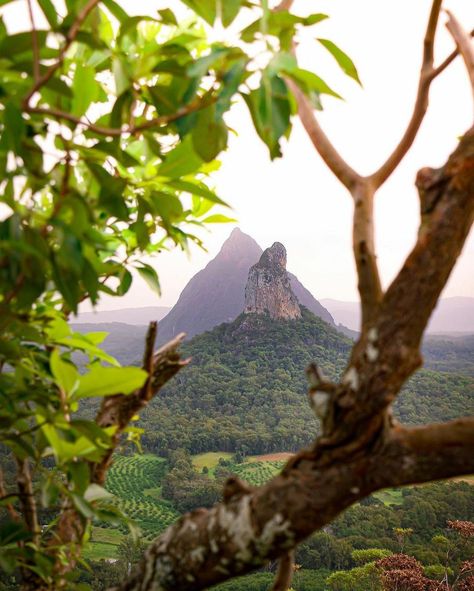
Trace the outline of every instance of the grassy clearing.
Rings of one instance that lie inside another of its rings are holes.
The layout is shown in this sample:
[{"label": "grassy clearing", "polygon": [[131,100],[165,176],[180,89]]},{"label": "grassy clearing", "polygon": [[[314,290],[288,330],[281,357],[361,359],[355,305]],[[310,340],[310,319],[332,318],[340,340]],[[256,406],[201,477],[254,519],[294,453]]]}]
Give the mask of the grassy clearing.
[{"label": "grassy clearing", "polygon": [[205,466],[209,469],[214,469],[218,465],[219,459],[223,458],[224,460],[230,460],[234,454],[226,452],[209,452],[197,455],[192,457],[192,461],[193,465],[198,472],[201,472]]},{"label": "grassy clearing", "polygon": [[118,530],[109,528],[93,527],[91,537],[91,542],[99,542],[106,543],[114,545],[119,545],[124,535]]},{"label": "grassy clearing", "polygon": [[113,544],[101,542],[90,542],[85,546],[83,553],[83,557],[88,560],[99,561],[99,560],[116,559],[117,557],[117,546]]},{"label": "grassy clearing", "polygon": [[383,502],[385,505],[390,506],[395,505],[399,505],[403,504],[402,489],[386,489],[381,491],[376,492],[373,496]]}]

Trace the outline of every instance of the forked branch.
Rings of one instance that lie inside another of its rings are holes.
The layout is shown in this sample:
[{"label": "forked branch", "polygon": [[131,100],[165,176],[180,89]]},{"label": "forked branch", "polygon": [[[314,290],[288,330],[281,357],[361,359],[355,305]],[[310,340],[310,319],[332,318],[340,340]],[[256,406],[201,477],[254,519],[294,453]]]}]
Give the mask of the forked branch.
[{"label": "forked branch", "polygon": [[423,57],[418,86],[417,94],[411,118],[404,134],[396,148],[382,166],[374,173],[370,177],[375,188],[379,188],[388,178],[397,167],[410,148],[417,135],[422,122],[428,107],[429,91],[431,83],[434,78],[434,69],[433,65],[434,59],[434,45],[436,30],[442,3],[442,0],[434,0],[432,6],[424,39]]},{"label": "forked branch", "polygon": [[446,25],[456,43],[459,52],[462,56],[469,76],[473,98],[473,105],[474,103],[474,44],[469,35],[463,28],[457,19],[450,11],[446,11],[448,15],[448,21]]}]

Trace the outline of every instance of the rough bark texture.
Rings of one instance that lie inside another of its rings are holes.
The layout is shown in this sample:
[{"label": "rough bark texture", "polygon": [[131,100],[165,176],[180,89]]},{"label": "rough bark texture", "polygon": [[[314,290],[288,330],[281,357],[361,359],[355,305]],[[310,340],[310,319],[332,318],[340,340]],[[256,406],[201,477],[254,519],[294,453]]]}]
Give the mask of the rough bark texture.
[{"label": "rough bark texture", "polygon": [[310,396],[322,422],[323,432],[312,448],[301,452],[291,459],[280,475],[263,487],[253,490],[235,484],[228,490],[223,503],[208,510],[199,510],[184,516],[153,543],[136,571],[129,580],[117,588],[121,591],[197,591],[232,577],[246,573],[286,553],[311,533],[329,523],[345,508],[374,491],[382,488],[449,477],[474,472],[474,418],[467,418],[444,424],[408,429],[393,424],[389,408],[404,382],[421,363],[419,346],[424,328],[461,250],[474,217],[474,135],[471,130],[462,139],[458,148],[440,170],[425,169],[419,173],[417,182],[422,210],[422,222],[417,242],[399,274],[380,301],[354,349],[347,369],[340,384],[325,383],[315,367],[310,373],[312,386]]}]

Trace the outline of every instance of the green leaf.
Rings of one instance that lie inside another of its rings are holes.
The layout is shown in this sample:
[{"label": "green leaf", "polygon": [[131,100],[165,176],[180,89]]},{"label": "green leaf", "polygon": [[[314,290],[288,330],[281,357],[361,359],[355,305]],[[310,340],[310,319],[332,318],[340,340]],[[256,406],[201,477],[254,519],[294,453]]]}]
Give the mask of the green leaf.
[{"label": "green leaf", "polygon": [[38,0],[38,4],[39,4],[48,22],[53,29],[57,28],[58,22],[57,15],[57,11],[52,1],[50,0]]},{"label": "green leaf", "polygon": [[203,220],[203,223],[227,223],[236,222],[237,220],[221,214],[213,214]]},{"label": "green leaf", "polygon": [[165,156],[165,160],[158,168],[158,175],[175,179],[197,171],[201,166],[203,161],[196,153],[193,147],[193,143],[191,137],[187,137],[182,141],[170,152]]},{"label": "green leaf", "polygon": [[319,94],[327,94],[336,98],[341,99],[343,98],[328,86],[325,81],[315,74],[307,70],[299,68],[295,68],[290,71],[287,71],[288,76],[292,78],[305,93],[313,91]]},{"label": "green leaf", "polygon": [[[206,21],[209,25],[213,25],[216,18],[216,0],[182,0],[182,2],[194,11],[198,15]],[[228,0],[220,0],[223,2]]]},{"label": "green leaf", "polygon": [[151,202],[154,215],[159,215],[166,224],[172,224],[181,220],[183,216],[183,207],[179,199],[175,196],[164,192],[154,191],[149,195],[149,202]]},{"label": "green leaf", "polygon": [[129,77],[124,64],[121,59],[114,58],[112,64],[117,96],[122,95],[125,91],[131,87],[131,81]]},{"label": "green leaf", "polygon": [[223,26],[226,27],[230,25],[234,20],[238,14],[242,5],[242,0],[221,0],[221,17]]},{"label": "green leaf", "polygon": [[85,375],[80,378],[79,385],[74,397],[78,398],[100,397],[118,394],[129,394],[143,385],[148,376],[144,370],[133,367],[94,367]]},{"label": "green leaf", "polygon": [[102,3],[119,22],[122,23],[126,21],[130,17],[121,7],[118,3],[113,0],[102,0]]},{"label": "green leaf", "polygon": [[193,146],[196,152],[205,162],[209,162],[215,159],[227,146],[228,134],[227,128],[222,118],[216,118],[216,111],[214,105],[199,112],[197,122],[192,131],[192,136]]},{"label": "green leaf", "polygon": [[[25,32],[11,35],[1,40],[0,45],[0,57],[4,57],[8,59],[17,54],[32,51],[33,44],[31,32]],[[39,46],[42,47],[46,46],[47,31],[37,29],[36,34]]]},{"label": "green leaf", "polygon": [[64,360],[60,354],[58,349],[55,348],[50,357],[50,368],[56,383],[66,394],[72,394],[77,387],[79,382],[79,374],[75,366],[71,363]]},{"label": "green leaf", "polygon": [[190,65],[187,71],[188,76],[195,77],[201,77],[205,75],[208,71],[213,66],[218,62],[226,55],[230,52],[230,48],[224,47],[215,47],[209,54],[198,59]]},{"label": "green leaf", "polygon": [[316,39],[328,50],[335,59],[340,67],[345,73],[347,75],[356,81],[360,85],[362,86],[361,82],[359,78],[357,70],[351,58],[336,45],[332,41],[321,38]]},{"label": "green leaf", "polygon": [[195,182],[179,180],[173,180],[168,184],[172,187],[185,192],[202,197],[209,201],[213,203],[219,204],[228,207],[228,204],[222,200],[212,191],[204,184]]},{"label": "green leaf", "polygon": [[163,23],[169,25],[178,26],[178,22],[174,13],[170,8],[167,8],[158,10],[160,16]]},{"label": "green leaf", "polygon": [[71,497],[75,506],[79,513],[87,519],[91,519],[95,516],[94,510],[88,502],[81,496],[76,494],[72,494]]},{"label": "green leaf", "polygon": [[95,79],[95,71],[92,67],[82,66],[77,64],[72,84],[73,96],[71,104],[71,113],[76,116],[80,117],[85,114],[91,104],[98,99],[100,87],[99,86]]},{"label": "green leaf", "polygon": [[145,280],[148,285],[157,295],[161,296],[161,289],[157,273],[152,267],[146,264],[142,263],[142,267],[136,267],[137,270],[140,276]]},{"label": "green leaf", "polygon": [[74,462],[70,464],[69,468],[69,472],[72,480],[74,484],[74,491],[83,496],[89,484],[90,480],[90,470],[89,466],[87,462],[82,461],[80,462]]},{"label": "green leaf", "polygon": [[255,128],[258,134],[269,148],[271,158],[275,158],[281,156],[279,141],[281,137],[288,133],[290,126],[291,107],[290,103],[288,90],[285,82],[279,76],[270,76],[265,71],[259,88],[254,90],[249,94],[242,95],[250,111]]},{"label": "green leaf", "polygon": [[114,498],[114,495],[98,484],[92,483],[87,488],[84,494],[84,499],[89,502],[97,501],[102,500],[109,500]]}]

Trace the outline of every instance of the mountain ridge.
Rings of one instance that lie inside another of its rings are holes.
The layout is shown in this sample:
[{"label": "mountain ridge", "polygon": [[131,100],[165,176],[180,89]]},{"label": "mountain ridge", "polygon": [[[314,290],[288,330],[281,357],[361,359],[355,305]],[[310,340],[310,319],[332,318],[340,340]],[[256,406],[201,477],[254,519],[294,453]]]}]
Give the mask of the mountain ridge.
[{"label": "mountain ridge", "polygon": [[[224,322],[232,322],[245,308],[245,289],[250,268],[257,263],[264,252],[256,241],[238,228],[234,228],[229,237],[222,246],[218,254],[204,268],[191,278],[181,293],[175,305],[160,322],[158,341],[163,343],[184,331],[189,338],[213,328]],[[294,274],[288,273],[292,288],[299,302],[331,325],[336,325],[331,315],[301,283]]]}]

